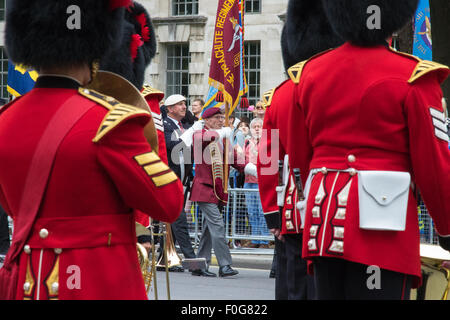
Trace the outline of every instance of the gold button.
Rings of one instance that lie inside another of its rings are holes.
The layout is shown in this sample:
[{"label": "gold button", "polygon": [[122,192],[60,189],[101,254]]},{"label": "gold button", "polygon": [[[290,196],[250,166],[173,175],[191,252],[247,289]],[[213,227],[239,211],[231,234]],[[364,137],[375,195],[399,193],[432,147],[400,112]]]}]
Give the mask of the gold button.
[{"label": "gold button", "polygon": [[47,229],[44,228],[40,230],[39,233],[40,238],[44,239],[48,237],[49,233]]},{"label": "gold button", "polygon": [[356,161],[356,157],[352,154],[351,153],[348,157],[348,162],[352,163]]}]

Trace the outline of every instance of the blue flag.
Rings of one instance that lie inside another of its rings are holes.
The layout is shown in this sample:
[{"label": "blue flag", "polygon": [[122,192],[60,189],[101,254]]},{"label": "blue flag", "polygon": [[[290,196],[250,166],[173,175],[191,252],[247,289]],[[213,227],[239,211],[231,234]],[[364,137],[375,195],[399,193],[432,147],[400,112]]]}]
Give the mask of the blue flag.
[{"label": "blue flag", "polygon": [[8,60],[8,70],[7,89],[10,94],[16,97],[18,97],[25,94],[33,88],[35,84],[38,74],[35,70],[30,70],[14,64]]},{"label": "blue flag", "polygon": [[432,40],[430,10],[429,0],[420,0],[416,13],[415,18],[415,29],[414,36],[413,55],[414,55],[424,60],[432,60]]}]

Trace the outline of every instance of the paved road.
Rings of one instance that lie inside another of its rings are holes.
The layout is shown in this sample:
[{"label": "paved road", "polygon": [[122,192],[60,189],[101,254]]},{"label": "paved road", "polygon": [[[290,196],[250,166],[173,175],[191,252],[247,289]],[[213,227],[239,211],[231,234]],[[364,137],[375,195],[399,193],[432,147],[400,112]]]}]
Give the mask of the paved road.
[{"label": "paved road", "polygon": [[[182,273],[170,272],[169,277],[171,300],[274,300],[275,281],[269,277],[269,270],[258,269],[236,268],[240,273],[236,276],[225,278],[212,278],[192,276],[188,271]],[[162,271],[157,271],[157,288],[159,300],[167,300],[166,280],[166,274]],[[218,267],[212,265],[209,269],[211,272],[218,273]],[[149,298],[155,300],[154,291],[150,291]]]}]

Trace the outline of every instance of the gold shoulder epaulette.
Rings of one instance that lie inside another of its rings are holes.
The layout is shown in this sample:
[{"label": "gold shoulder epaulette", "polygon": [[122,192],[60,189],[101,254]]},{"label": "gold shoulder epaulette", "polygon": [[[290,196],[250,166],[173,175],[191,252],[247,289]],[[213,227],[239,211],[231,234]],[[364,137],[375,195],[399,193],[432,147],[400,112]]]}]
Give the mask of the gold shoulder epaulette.
[{"label": "gold shoulder epaulette", "polygon": [[150,95],[154,95],[158,96],[159,101],[161,101],[164,97],[165,94],[161,91],[151,87],[152,86],[146,85],[144,85],[143,88],[142,95],[143,93],[144,97]]},{"label": "gold shoulder epaulette", "polygon": [[263,104],[266,109],[269,108],[272,102],[273,96],[276,90],[276,88],[274,88],[264,93],[262,97]]},{"label": "gold shoulder epaulette", "polygon": [[120,104],[121,103],[114,98],[109,96],[107,96],[102,94],[98,92],[93,90],[80,87],[78,91],[83,96],[89,99],[94,101],[103,106],[109,110],[112,110],[116,104]]},{"label": "gold shoulder epaulette", "polygon": [[[413,55],[406,53],[397,51],[390,46],[390,50],[395,53],[415,60],[417,64],[408,81],[411,84],[423,76],[433,71],[443,71],[447,74],[450,67],[435,62],[421,59]],[[445,80],[446,74],[444,78]]]},{"label": "gold shoulder epaulette", "polygon": [[96,143],[99,141],[109,132],[125,120],[133,116],[138,115],[149,115],[149,112],[126,104],[122,104],[114,98],[109,96],[106,96],[93,90],[89,90],[84,88],[80,88],[79,93],[89,99],[94,101],[103,106],[109,110],[102,122],[96,134],[96,135],[92,141]]},{"label": "gold shoulder epaulette", "polygon": [[416,65],[416,66],[409,80],[408,79],[408,83],[412,84],[413,83],[418,79],[427,74],[431,72],[439,70],[448,72],[449,68],[449,67],[432,61],[422,60]]},{"label": "gold shoulder epaulette", "polygon": [[305,60],[293,66],[288,69],[288,74],[291,80],[296,84],[298,84],[300,81],[301,75],[304,67],[309,60]]},{"label": "gold shoulder epaulette", "polygon": [[332,50],[335,50],[332,48],[327,50],[326,50],[315,55],[308,59],[298,63],[290,68],[288,70],[288,74],[291,80],[297,85],[300,81],[301,76],[305,65],[312,60]]}]

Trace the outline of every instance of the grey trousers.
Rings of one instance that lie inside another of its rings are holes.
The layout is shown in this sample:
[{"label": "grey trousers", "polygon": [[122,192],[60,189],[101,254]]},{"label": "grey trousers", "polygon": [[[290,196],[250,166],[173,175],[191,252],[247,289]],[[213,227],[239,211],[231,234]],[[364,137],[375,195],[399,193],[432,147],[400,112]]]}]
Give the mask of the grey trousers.
[{"label": "grey trousers", "polygon": [[209,266],[211,262],[211,249],[213,248],[217,260],[220,267],[232,264],[232,258],[225,237],[225,229],[223,217],[216,204],[203,202],[198,202],[198,205],[203,214],[202,223],[202,229],[203,229],[198,248],[197,257],[206,259],[207,265]]}]

